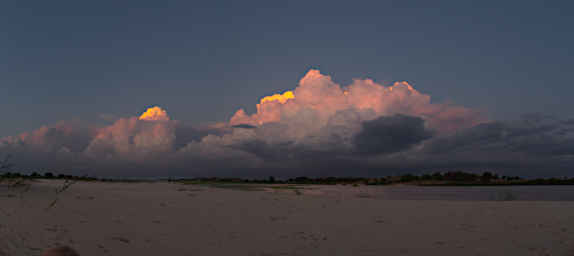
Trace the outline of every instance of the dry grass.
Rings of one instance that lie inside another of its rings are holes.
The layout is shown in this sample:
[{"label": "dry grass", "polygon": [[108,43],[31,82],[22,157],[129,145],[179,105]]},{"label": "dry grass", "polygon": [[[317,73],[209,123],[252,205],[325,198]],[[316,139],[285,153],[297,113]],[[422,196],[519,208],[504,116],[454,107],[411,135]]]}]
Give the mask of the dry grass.
[{"label": "dry grass", "polygon": [[55,199],[49,204],[49,206],[45,209],[48,210],[54,207],[57,203],[59,199],[59,195],[69,189],[72,185],[76,183],[78,181],[72,180],[66,180],[62,186],[56,189],[56,195]]}]

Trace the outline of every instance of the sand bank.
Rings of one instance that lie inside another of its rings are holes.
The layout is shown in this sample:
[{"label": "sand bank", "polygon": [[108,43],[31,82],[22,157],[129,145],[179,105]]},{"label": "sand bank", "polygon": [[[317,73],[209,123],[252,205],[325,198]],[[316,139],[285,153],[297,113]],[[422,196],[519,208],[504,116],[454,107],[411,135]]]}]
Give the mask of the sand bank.
[{"label": "sand bank", "polygon": [[71,245],[84,256],[109,255],[311,255],[566,255],[574,255],[574,202],[561,201],[389,200],[384,196],[385,190],[346,186],[314,186],[284,189],[189,185],[162,182],[150,183],[125,183],[77,182],[59,195],[55,192],[64,182],[56,180],[34,182],[28,189],[0,187],[0,256],[39,255],[43,249],[59,245]]}]

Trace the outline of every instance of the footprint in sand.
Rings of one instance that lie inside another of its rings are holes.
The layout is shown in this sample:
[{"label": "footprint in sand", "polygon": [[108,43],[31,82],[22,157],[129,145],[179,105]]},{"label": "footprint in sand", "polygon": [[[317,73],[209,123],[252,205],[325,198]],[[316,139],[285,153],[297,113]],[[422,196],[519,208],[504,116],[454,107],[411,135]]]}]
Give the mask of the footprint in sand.
[{"label": "footprint in sand", "polygon": [[287,220],[287,217],[281,216],[271,216],[269,217],[270,221],[274,222],[279,221],[283,221]]},{"label": "footprint in sand", "polygon": [[128,244],[130,243],[130,240],[126,238],[120,237],[113,237],[110,239],[117,241]]},{"label": "footprint in sand", "polygon": [[76,196],[76,199],[81,200],[93,200],[96,198],[93,196]]},{"label": "footprint in sand", "polygon": [[96,246],[106,254],[110,251],[102,245],[100,244],[99,244]]},{"label": "footprint in sand", "polygon": [[377,223],[381,224],[384,223],[385,223],[385,219],[381,218],[383,217],[378,217],[378,216],[374,218],[374,222]]}]

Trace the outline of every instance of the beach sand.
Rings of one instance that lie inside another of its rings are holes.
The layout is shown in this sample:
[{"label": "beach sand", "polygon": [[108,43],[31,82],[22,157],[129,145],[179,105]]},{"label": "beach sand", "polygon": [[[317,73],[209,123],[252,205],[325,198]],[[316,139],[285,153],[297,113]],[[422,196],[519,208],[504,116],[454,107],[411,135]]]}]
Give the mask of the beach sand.
[{"label": "beach sand", "polygon": [[307,186],[297,188],[275,189],[262,187],[187,185],[165,182],[131,183],[77,182],[58,195],[55,191],[65,183],[61,180],[39,180],[26,187],[10,188],[5,185],[0,185],[0,256],[40,255],[43,250],[60,245],[73,246],[82,256],[99,255],[246,255],[260,256],[283,255],[567,255],[574,255],[574,202],[558,201],[494,201],[390,200],[382,199],[376,195],[385,189],[345,186]]}]

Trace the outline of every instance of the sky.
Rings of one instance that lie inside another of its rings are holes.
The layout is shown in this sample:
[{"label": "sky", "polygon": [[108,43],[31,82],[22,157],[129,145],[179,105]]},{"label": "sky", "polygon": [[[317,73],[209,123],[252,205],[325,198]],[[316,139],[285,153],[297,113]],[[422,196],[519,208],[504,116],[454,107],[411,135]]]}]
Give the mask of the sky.
[{"label": "sky", "polygon": [[[571,133],[574,88],[570,85],[573,63],[574,34],[570,32],[574,19],[568,12],[574,5],[565,1],[523,1],[518,5],[509,1],[306,1],[140,1],[6,1],[0,10],[0,107],[3,111],[0,153],[13,155],[19,166],[33,168],[55,168],[99,174],[123,175],[122,169],[150,169],[144,173],[129,172],[125,175],[184,175],[228,173],[235,174],[266,172],[294,173],[353,174],[349,169],[360,169],[356,174],[374,175],[431,168],[491,168],[505,172],[532,175],[570,174],[566,167],[574,154]],[[156,171],[168,167],[153,158],[161,154],[180,155],[183,148],[189,150],[199,159],[189,162],[173,159],[172,173]],[[210,162],[198,152],[211,152],[210,157],[219,154],[214,161],[237,157],[246,162],[240,171]],[[158,120],[139,120],[140,114],[157,105],[169,118]],[[263,97],[294,90],[294,99],[261,103]],[[332,131],[330,124],[339,117],[346,132]],[[493,148],[504,153],[503,159],[495,159],[486,153]],[[139,134],[149,139],[138,142],[128,139],[123,146],[118,138],[135,138]],[[325,171],[332,161],[340,163],[341,171]],[[356,89],[355,100],[342,96],[351,87]],[[408,132],[391,135],[397,127],[412,127]],[[315,140],[319,130],[332,137]],[[469,154],[452,161],[453,152]],[[399,93],[376,94],[392,87]],[[307,128],[303,133],[292,127],[294,123]],[[408,152],[417,160],[400,160]],[[274,152],[280,156],[260,155],[261,151]],[[357,118],[338,114],[351,111]],[[53,157],[63,151],[74,155]],[[279,142],[269,138],[284,136]]]}]

